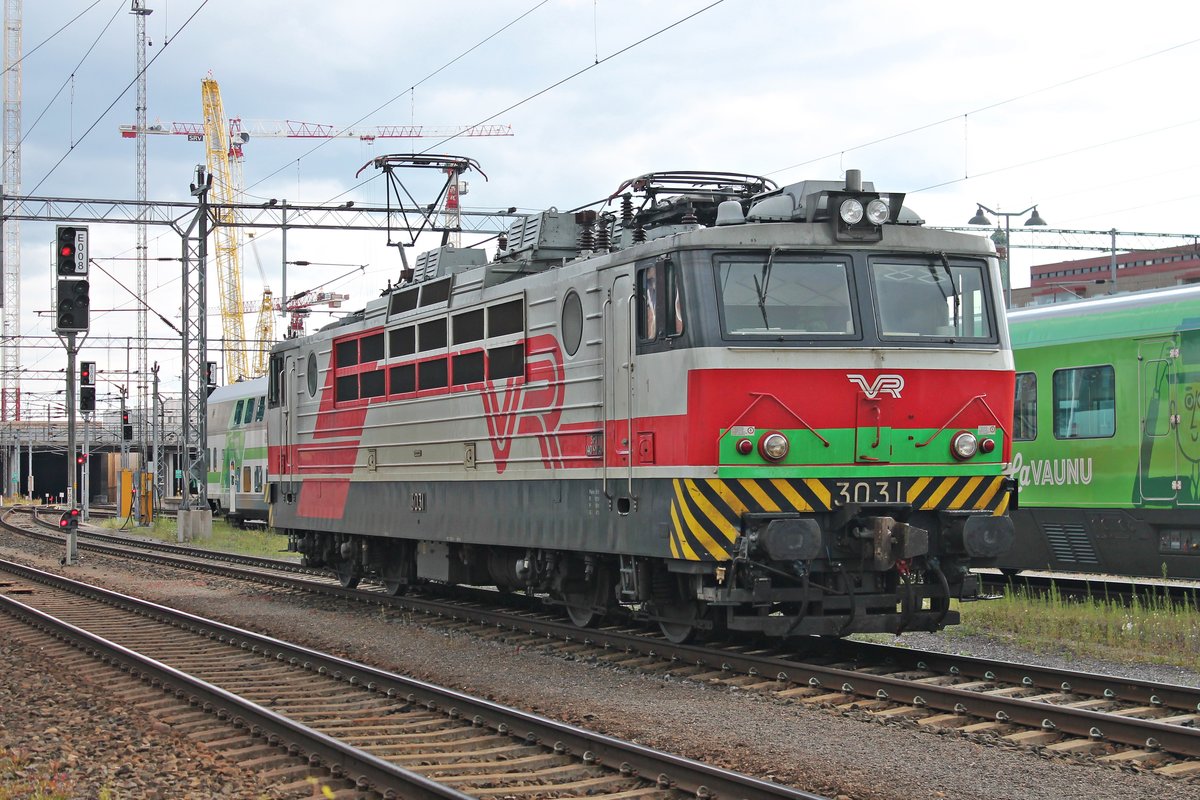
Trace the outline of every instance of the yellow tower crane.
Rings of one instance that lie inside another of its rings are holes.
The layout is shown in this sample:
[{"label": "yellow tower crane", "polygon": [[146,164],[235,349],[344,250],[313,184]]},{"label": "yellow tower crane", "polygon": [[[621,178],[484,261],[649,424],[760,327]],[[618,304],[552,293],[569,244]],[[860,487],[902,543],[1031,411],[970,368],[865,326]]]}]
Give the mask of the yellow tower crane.
[{"label": "yellow tower crane", "polygon": [[[208,172],[213,176],[213,204],[229,206],[242,201],[242,145],[252,137],[314,139],[353,139],[372,144],[378,139],[412,139],[436,137],[504,137],[513,135],[511,126],[502,124],[460,126],[384,125],[361,127],[283,120],[259,120],[225,119],[218,83],[211,76],[202,80],[203,122],[172,122],[169,126],[159,123],[142,127],[126,124],[119,127],[122,138],[136,138],[138,134],[186,136],[189,141],[204,140],[206,148]],[[249,307],[243,301],[240,257],[241,229],[235,225],[237,212],[228,207],[216,214],[215,244],[227,381],[231,382],[266,374],[270,348],[275,343],[275,314],[282,308],[265,282],[261,300],[255,307],[260,311],[252,339],[247,341],[244,316]],[[457,224],[458,196],[466,192],[466,186],[455,184],[443,212],[451,228]],[[294,334],[297,322],[293,317],[290,335]]]},{"label": "yellow tower crane", "polygon": [[[236,132],[232,133],[224,114],[219,87],[213,77],[202,79],[202,98],[208,171],[213,177],[213,201],[217,206],[214,236],[222,328],[225,348],[225,372],[227,382],[231,383],[253,376],[248,361],[247,344],[243,312],[241,269],[239,264],[241,229],[236,224],[236,211],[229,207],[240,202],[242,185],[240,158],[231,157],[233,147],[240,149],[242,142],[233,142]],[[270,320],[271,332],[264,338],[263,331],[256,329],[260,350],[274,342],[273,319],[268,298],[261,313]]]}]

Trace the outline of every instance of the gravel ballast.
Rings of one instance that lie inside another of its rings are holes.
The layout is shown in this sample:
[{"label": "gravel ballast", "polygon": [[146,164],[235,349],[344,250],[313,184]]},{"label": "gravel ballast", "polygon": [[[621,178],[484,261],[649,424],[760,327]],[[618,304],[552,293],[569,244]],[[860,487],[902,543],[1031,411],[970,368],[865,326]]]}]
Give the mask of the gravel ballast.
[{"label": "gravel ballast", "polygon": [[[761,694],[670,677],[645,675],[584,658],[571,660],[540,646],[519,646],[442,629],[423,618],[278,591],[219,578],[84,553],[80,566],[60,568],[58,550],[0,531],[0,556],[317,648],[606,733],[843,800],[908,800],[913,798],[1135,800],[1196,798],[1200,793],[1200,781],[1172,780],[1144,772],[1103,766],[1072,756],[1044,756],[987,738],[927,730],[907,721],[876,722],[866,714],[782,703]],[[902,637],[907,644],[975,655],[1076,667],[1062,656],[1039,656],[981,638],[921,634]],[[0,685],[7,694],[0,715],[0,746],[8,747],[10,736],[29,742],[48,727],[59,727],[57,716],[25,714],[15,670],[7,669]],[[144,788],[166,797],[259,797],[264,789],[251,773],[240,783],[221,771],[226,765],[211,759],[177,761],[179,772],[221,776],[219,794],[169,788],[178,784],[148,782]],[[76,748],[90,748],[91,760],[120,766],[124,751],[98,725],[80,725],[61,735]],[[1200,686],[1200,676],[1161,665],[1112,664],[1092,660],[1086,669]],[[130,730],[177,750],[178,738],[130,710]],[[20,665],[28,654],[0,642],[0,666]],[[60,706],[81,689],[61,684]],[[53,698],[57,692],[51,681],[42,690]]]}]

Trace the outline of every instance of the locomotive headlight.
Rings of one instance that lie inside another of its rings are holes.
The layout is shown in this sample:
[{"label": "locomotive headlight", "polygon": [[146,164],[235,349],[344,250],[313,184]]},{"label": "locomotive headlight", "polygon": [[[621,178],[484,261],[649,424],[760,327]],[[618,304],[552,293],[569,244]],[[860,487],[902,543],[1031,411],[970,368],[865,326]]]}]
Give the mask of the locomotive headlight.
[{"label": "locomotive headlight", "polygon": [[866,215],[869,222],[877,226],[880,226],[887,222],[890,216],[890,208],[887,202],[881,199],[877,198],[872,200],[867,204],[866,211]]},{"label": "locomotive headlight", "polygon": [[854,198],[848,198],[843,200],[839,208],[839,215],[842,221],[848,225],[855,225],[863,219],[864,209],[862,203],[858,200]]},{"label": "locomotive headlight", "polygon": [[969,459],[975,455],[978,449],[978,441],[976,437],[973,433],[966,431],[960,431],[954,435],[951,441],[951,453],[956,459],[963,460]]},{"label": "locomotive headlight", "polygon": [[789,450],[789,442],[784,434],[777,432],[767,432],[759,441],[759,450],[761,455],[766,459],[772,461],[780,461],[786,456]]}]

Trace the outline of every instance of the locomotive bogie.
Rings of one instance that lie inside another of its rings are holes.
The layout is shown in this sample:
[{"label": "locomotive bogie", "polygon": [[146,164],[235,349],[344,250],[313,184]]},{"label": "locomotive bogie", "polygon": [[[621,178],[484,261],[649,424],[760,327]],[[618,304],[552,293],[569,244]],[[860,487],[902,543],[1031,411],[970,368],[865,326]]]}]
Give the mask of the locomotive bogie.
[{"label": "locomotive bogie", "polygon": [[[987,564],[1005,545],[1012,485],[1001,473],[1009,455],[1013,374],[990,241],[892,222],[866,229],[797,216],[802,197],[810,209],[825,208],[801,186],[765,198],[772,222],[747,222],[759,207],[749,195],[719,226],[710,195],[645,212],[660,230],[638,240],[636,216],[627,224],[581,212],[571,219],[581,243],[574,258],[563,258],[563,213],[513,235],[514,246],[488,265],[466,258],[424,259],[450,271],[420,276],[311,337],[281,343],[272,352],[268,396],[273,517],[308,563],[330,565],[346,586],[372,576],[396,592],[422,580],[544,593],[579,625],[592,624],[619,605],[655,621],[675,641],[706,631],[735,630],[777,636],[938,628],[957,619],[949,600],[971,590],[969,567]],[[710,192],[725,203],[730,189],[723,182]],[[695,206],[704,224],[687,220]]]}]

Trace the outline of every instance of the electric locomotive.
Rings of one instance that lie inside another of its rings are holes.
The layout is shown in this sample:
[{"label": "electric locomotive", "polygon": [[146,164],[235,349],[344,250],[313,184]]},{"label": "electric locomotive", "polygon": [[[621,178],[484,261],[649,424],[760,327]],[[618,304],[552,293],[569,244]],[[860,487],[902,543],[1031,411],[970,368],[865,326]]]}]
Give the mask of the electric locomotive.
[{"label": "electric locomotive", "polygon": [[648,174],[624,183],[601,210],[533,213],[512,226],[492,257],[481,249],[442,247],[419,256],[411,275],[360,311],[272,350],[268,386],[269,487],[273,520],[310,565],[329,565],[349,587],[369,575],[397,593],[422,580],[540,592],[585,627],[620,605],[656,622],[673,642],[724,630],[776,636],[938,629],[958,620],[950,600],[976,591],[972,567],[988,566],[1011,542],[1012,483],[1003,473],[1010,454],[1014,375],[994,250],[986,238],[925,228],[898,193],[878,192],[851,170],[845,182],[810,181],[784,186],[740,173],[678,172]]}]

